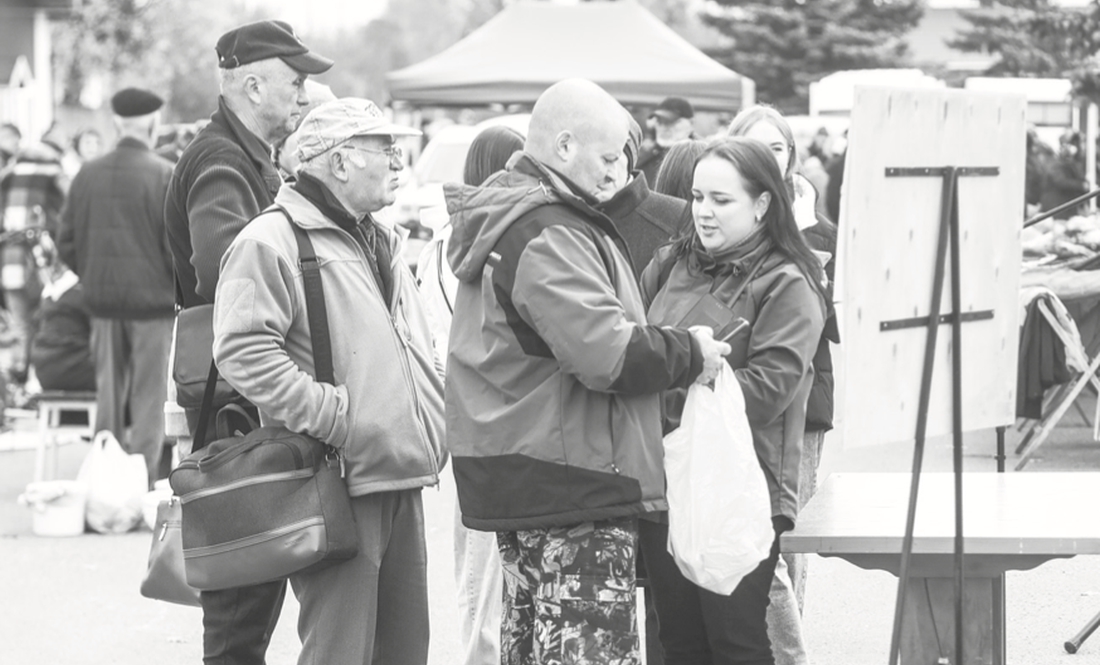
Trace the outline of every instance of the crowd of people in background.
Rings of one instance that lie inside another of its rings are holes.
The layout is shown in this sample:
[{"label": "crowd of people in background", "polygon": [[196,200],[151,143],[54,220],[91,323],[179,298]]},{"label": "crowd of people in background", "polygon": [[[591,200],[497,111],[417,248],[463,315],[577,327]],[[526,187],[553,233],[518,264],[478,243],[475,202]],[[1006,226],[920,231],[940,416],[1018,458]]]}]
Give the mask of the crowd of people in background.
[{"label": "crowd of people in background", "polygon": [[[534,105],[527,134],[502,126],[481,131],[467,153],[463,182],[445,186],[449,222],[437,229],[413,270],[402,261],[402,235],[381,221],[407,165],[400,142],[421,132],[395,123],[371,100],[341,98],[307,77],[329,71],[334,62],[309,50],[283,21],[260,21],[230,30],[215,43],[221,91],[210,119],[162,129],[160,96],[131,87],[111,97],[117,142],[88,127],[65,139],[57,126],[31,142],[13,124],[0,125],[0,280],[10,352],[8,405],[26,403],[28,390],[96,391],[99,429],[111,430],[129,451],[145,455],[151,481],[166,475],[164,404],[177,311],[210,306],[218,372],[234,389],[233,402],[261,421],[308,433],[339,450],[359,531],[359,558],[289,579],[301,606],[302,662],[425,664],[429,632],[422,488],[437,484],[449,454],[457,487],[454,554],[464,663],[640,662],[643,647],[649,664],[716,663],[797,665],[808,662],[800,620],[807,576],[804,557],[779,555],[779,540],[813,493],[826,432],[833,424],[832,349],[840,342],[832,293],[845,156],[844,138],[822,129],[800,145],[788,119],[766,104],[742,109],[717,136],[698,136],[691,100],[672,96],[638,116],[590,81],[566,80],[549,87]],[[726,362],[743,390],[756,453],[767,481],[775,537],[769,556],[726,597],[689,582],[670,556],[661,437],[679,426],[688,389],[712,381]],[[262,664],[289,580],[262,585],[202,593],[205,663]],[[1028,134],[1026,214],[1054,208],[1086,190],[1080,136],[1067,134],[1056,152]],[[316,378],[299,261],[299,233],[307,233],[321,258],[336,377],[328,384]],[[709,296],[747,324],[747,332],[722,340],[692,318],[693,304]],[[645,613],[648,643],[640,646],[635,619]],[[210,427],[188,408],[189,432]],[[634,584],[647,588],[645,608],[635,608]]]}]

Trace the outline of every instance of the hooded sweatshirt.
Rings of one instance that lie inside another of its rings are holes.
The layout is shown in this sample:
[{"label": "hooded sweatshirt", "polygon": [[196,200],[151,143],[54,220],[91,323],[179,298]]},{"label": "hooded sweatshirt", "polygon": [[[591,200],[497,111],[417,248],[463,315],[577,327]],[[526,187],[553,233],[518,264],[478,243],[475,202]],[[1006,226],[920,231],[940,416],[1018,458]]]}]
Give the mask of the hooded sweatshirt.
[{"label": "hooded sweatshirt", "polygon": [[449,184],[444,188],[453,228],[447,258],[459,280],[450,337],[445,397],[447,430],[464,524],[473,529],[503,531],[571,525],[665,509],[659,393],[667,388],[688,386],[702,371],[701,353],[687,330],[647,325],[641,296],[615,225],[559,174],[522,152],[480,188]]}]

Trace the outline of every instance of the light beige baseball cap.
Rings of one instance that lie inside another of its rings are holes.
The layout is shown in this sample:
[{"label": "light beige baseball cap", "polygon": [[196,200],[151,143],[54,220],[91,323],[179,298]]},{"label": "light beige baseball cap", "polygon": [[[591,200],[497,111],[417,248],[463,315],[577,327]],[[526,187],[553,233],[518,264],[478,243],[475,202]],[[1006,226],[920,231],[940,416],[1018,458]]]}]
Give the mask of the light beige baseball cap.
[{"label": "light beige baseball cap", "polygon": [[419,136],[422,132],[412,128],[392,123],[373,101],[360,98],[343,98],[321,104],[309,112],[297,130],[298,138],[297,154],[300,161],[305,162],[334,148],[356,136],[373,135],[408,136]]}]

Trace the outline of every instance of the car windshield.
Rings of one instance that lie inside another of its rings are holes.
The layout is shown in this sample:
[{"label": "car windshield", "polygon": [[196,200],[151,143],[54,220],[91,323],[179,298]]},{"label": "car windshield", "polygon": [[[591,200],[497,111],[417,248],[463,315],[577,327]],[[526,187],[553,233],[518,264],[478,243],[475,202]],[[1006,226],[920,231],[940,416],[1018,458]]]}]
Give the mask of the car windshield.
[{"label": "car windshield", "polygon": [[469,147],[469,142],[433,144],[432,150],[426,150],[417,164],[415,169],[418,182],[425,183],[462,182],[464,164]]}]

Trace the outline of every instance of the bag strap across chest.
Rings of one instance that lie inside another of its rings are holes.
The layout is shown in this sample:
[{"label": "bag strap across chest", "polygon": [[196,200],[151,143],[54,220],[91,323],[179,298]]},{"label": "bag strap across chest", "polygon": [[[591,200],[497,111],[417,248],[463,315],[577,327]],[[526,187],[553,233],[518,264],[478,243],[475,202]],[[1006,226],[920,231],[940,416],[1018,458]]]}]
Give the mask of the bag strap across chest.
[{"label": "bag strap across chest", "polygon": [[[298,248],[299,262],[303,275],[308,323],[310,332],[316,377],[318,381],[335,385],[330,334],[319,261],[308,233],[293,222],[289,213],[280,205],[272,208],[282,213],[293,231]],[[213,404],[214,391],[218,375],[216,363],[212,360],[199,412],[197,430],[192,448],[193,453],[206,445],[207,424]]]}]

